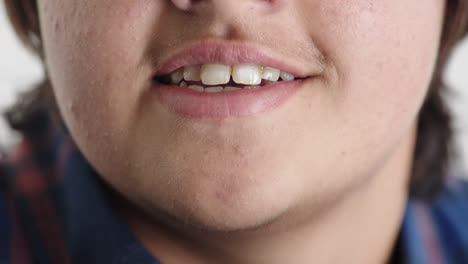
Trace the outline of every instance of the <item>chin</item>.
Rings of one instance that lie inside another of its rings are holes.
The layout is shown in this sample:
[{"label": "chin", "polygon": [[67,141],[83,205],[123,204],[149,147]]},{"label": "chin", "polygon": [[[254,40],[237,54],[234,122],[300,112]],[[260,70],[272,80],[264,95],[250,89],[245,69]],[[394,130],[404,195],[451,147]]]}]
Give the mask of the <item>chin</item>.
[{"label": "chin", "polygon": [[[263,174],[241,171],[234,171],[208,174],[206,172],[187,175],[178,177],[188,178],[192,180],[181,181],[175,188],[166,189],[164,197],[158,196],[155,191],[160,189],[156,186],[147,186],[146,190],[148,190],[140,200],[146,211],[152,212],[156,219],[166,219],[168,223],[200,230],[215,232],[230,232],[256,230],[269,225],[286,213],[296,203],[294,197],[300,196],[297,189],[292,187],[290,183],[292,175],[273,173]],[[278,180],[287,178],[289,182]]]}]

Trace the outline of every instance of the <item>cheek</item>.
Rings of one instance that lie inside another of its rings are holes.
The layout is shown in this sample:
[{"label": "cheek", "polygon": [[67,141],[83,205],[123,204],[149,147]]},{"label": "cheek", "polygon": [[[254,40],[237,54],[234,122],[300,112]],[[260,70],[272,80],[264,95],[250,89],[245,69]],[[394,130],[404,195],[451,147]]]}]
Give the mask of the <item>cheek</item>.
[{"label": "cheek", "polygon": [[[330,70],[325,77],[326,82],[325,89],[321,90],[323,105],[319,110],[327,109],[327,115],[319,121],[323,124],[323,130],[315,129],[323,140],[320,165],[326,169],[335,167],[337,156],[341,161],[344,175],[356,175],[369,173],[369,168],[374,168],[376,161],[381,162],[387,158],[403,140],[413,126],[420,107],[430,83],[438,50],[443,11],[443,1],[429,1],[422,8],[419,2],[400,0],[395,1],[363,0],[325,0],[308,2],[309,6],[302,6],[301,10],[309,10],[314,18],[303,22],[310,31],[311,38],[323,53],[329,66]],[[311,92],[303,98],[318,98]],[[314,139],[308,139],[310,143],[304,145],[315,145]],[[304,154],[311,147],[303,149]],[[306,166],[311,162],[305,159]]]},{"label": "cheek", "polygon": [[160,9],[154,2],[161,2],[144,0],[139,1],[107,0],[92,1],[88,0],[79,1],[67,0],[45,0],[39,2],[42,32],[43,32],[47,66],[61,112],[72,131],[84,131],[88,134],[93,132],[90,128],[100,131],[107,127],[117,132],[130,118],[131,110],[136,104],[146,79],[150,76],[149,69],[143,68],[141,61],[143,51],[147,42],[144,38],[150,35],[147,31],[151,30],[154,20],[148,18],[153,15]]},{"label": "cheek", "polygon": [[403,128],[408,127],[415,117],[430,83],[438,49],[444,6],[441,0],[429,1],[422,6],[419,2],[400,0],[394,1],[344,0],[321,1],[321,23],[323,29],[318,37],[320,47],[328,57],[334,69],[335,78],[330,78],[335,82],[329,91],[337,110],[342,116],[343,120],[359,123],[364,130],[374,124],[375,131],[387,132],[393,126],[398,125]]}]

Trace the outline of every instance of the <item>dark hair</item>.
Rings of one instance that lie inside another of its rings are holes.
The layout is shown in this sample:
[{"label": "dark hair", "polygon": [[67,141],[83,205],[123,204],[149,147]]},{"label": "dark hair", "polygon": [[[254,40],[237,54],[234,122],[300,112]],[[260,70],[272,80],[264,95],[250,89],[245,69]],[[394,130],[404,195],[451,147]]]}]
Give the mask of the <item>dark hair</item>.
[{"label": "dark hair", "polygon": [[[454,157],[452,118],[446,102],[447,88],[444,84],[442,78],[443,72],[454,47],[468,32],[468,0],[447,0],[443,30],[437,65],[426,97],[418,117],[418,127],[412,174],[410,181],[410,194],[416,199],[433,199],[443,186],[444,177],[448,171],[450,163]],[[6,9],[10,20],[18,36],[25,46],[32,51],[44,61],[36,0],[5,0]],[[50,83],[46,75],[45,79],[29,92],[22,95],[17,102],[5,115],[11,127],[19,132],[27,133],[29,125],[38,109],[46,104],[56,107]]]}]

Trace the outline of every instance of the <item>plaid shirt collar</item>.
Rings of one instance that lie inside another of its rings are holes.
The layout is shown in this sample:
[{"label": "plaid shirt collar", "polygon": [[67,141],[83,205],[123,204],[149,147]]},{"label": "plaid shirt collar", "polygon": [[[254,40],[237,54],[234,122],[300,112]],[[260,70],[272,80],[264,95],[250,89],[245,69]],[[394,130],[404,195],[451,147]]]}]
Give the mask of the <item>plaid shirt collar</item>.
[{"label": "plaid shirt collar", "polygon": [[103,185],[98,176],[81,155],[76,149],[71,152],[66,161],[63,172],[63,198],[64,208],[66,208],[64,217],[65,223],[67,240],[72,258],[77,263],[87,263],[91,264],[114,263],[118,264],[129,263],[158,263],[142,246],[139,242],[129,230],[128,227],[118,215],[112,205]]},{"label": "plaid shirt collar", "polygon": [[[4,232],[11,234],[9,256],[10,264],[28,263],[84,263],[88,264],[117,263],[160,263],[148,253],[135,237],[113,207],[105,185],[74,144],[60,119],[46,111],[40,111],[24,140],[19,146],[17,150],[3,166],[8,193],[10,194],[10,228]],[[396,250],[399,254],[397,263],[419,264],[452,263],[468,263],[468,227],[462,219],[468,220],[468,186],[452,181],[453,188],[448,189],[434,205],[409,200]],[[0,222],[2,219],[2,206],[0,197]],[[0,237],[0,247],[3,242]]]},{"label": "plaid shirt collar", "polygon": [[11,253],[11,263],[51,263],[55,264],[78,263],[94,264],[113,263],[119,264],[130,263],[147,263],[155,264],[160,263],[148,253],[131,232],[110,202],[109,194],[97,174],[89,165],[73,143],[70,136],[60,120],[46,111],[40,111],[36,117],[37,121],[11,158],[10,163],[14,166],[5,166],[9,176],[8,188],[13,197],[12,202],[16,216],[11,223],[22,223],[12,227]]}]

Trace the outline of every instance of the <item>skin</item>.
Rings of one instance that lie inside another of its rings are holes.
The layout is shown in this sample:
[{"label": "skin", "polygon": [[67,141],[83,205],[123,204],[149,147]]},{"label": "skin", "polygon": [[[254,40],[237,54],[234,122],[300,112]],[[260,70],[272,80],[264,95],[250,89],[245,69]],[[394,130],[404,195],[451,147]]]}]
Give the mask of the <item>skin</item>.
[{"label": "skin", "polygon": [[[423,5],[417,1],[397,0],[278,0],[200,1],[178,0],[39,0],[38,4],[47,65],[60,111],[79,148],[108,184],[117,191],[116,205],[136,235],[151,252],[165,263],[303,263],[384,263],[391,252],[401,220],[407,195],[407,185],[411,164],[417,115],[431,79],[438,50],[445,2],[441,0],[428,1]],[[315,69],[318,61],[322,61],[319,75],[279,108],[254,117],[217,120],[190,120],[169,112],[159,104],[149,86],[157,64],[177,47],[205,38],[243,42],[270,48],[289,58],[306,71]]]}]

